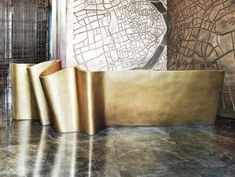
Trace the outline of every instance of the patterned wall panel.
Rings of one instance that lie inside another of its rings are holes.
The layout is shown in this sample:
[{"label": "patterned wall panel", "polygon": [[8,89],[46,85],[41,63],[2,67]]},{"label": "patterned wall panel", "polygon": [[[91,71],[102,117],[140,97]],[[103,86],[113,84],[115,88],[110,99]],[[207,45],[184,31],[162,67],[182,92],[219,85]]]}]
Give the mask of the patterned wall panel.
[{"label": "patterned wall panel", "polygon": [[141,68],[142,69],[166,69],[166,33],[167,29],[166,22],[166,1],[162,0],[153,0],[152,3],[147,0],[74,0],[69,2],[68,7],[67,19],[73,19],[67,22],[67,29],[68,33],[67,48],[66,66],[80,65],[82,68],[94,71],[95,70],[124,70]]},{"label": "patterned wall panel", "polygon": [[228,112],[234,114],[233,109],[235,109],[234,103],[235,95],[235,41],[235,0],[171,0],[168,3],[168,12],[171,24],[171,34],[168,41],[168,69],[222,69],[226,70],[226,75],[222,98],[220,112],[222,115],[229,116]]},{"label": "patterned wall panel", "polygon": [[49,36],[48,32],[49,26],[49,17],[50,5],[48,0],[0,0],[0,120],[1,118],[1,114],[10,108],[11,102],[10,96],[11,91],[11,87],[9,73],[9,67],[10,63],[14,62],[19,63],[38,63],[49,59]]}]

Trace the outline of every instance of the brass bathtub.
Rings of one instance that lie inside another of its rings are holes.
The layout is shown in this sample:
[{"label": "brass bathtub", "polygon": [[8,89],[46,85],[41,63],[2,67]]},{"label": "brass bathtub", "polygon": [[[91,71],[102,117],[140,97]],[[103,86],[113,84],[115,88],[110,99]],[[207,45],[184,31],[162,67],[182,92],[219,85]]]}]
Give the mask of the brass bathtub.
[{"label": "brass bathtub", "polygon": [[51,66],[46,68],[40,75],[41,84],[48,104],[52,114],[52,119],[56,129],[60,132],[82,132],[90,135],[94,135],[103,128],[113,126],[144,126],[167,125],[184,125],[207,124],[214,124],[218,109],[218,105],[220,93],[223,83],[224,71],[215,70],[193,71],[155,71],[139,70],[116,72],[93,72],[85,71],[79,68],[70,68],[62,69],[56,65],[51,64]]}]

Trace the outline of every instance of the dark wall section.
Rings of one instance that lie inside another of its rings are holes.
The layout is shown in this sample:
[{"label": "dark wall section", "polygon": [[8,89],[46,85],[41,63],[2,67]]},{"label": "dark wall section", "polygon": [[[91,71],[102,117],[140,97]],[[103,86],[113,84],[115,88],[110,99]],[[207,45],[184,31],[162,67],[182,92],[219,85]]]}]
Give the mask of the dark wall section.
[{"label": "dark wall section", "polygon": [[9,102],[10,88],[9,67],[10,63],[14,62],[23,63],[38,63],[49,59],[49,37],[48,33],[49,25],[49,15],[50,5],[49,0],[0,0],[0,114],[4,110],[8,109]]},{"label": "dark wall section", "polygon": [[222,69],[226,70],[226,77],[221,101],[220,114],[229,117],[235,117],[234,105],[235,95],[235,0],[199,0],[195,1],[191,0],[170,0],[168,3],[168,13],[170,18],[170,22],[172,26],[171,30],[172,30],[168,40],[168,69],[173,70],[177,70],[181,69],[185,70],[196,69]]}]

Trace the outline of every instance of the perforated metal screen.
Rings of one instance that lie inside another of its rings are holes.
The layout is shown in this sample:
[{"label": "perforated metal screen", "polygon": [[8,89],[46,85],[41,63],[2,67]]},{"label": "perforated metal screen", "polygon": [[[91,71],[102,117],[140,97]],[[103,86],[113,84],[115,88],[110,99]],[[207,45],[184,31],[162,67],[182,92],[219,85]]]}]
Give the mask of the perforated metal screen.
[{"label": "perforated metal screen", "polygon": [[50,13],[50,5],[49,0],[1,0],[0,3],[0,103],[1,113],[9,107],[9,98],[8,98],[11,86],[9,80],[9,67],[10,63],[14,62],[21,63],[38,63],[44,61],[49,60],[50,56],[49,53],[49,35]]}]

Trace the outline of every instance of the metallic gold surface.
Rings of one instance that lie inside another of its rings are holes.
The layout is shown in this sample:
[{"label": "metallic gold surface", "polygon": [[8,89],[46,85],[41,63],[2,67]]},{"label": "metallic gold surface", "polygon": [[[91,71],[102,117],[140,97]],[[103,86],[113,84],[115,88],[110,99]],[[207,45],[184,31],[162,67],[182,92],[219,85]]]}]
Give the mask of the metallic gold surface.
[{"label": "metallic gold surface", "polygon": [[57,130],[62,133],[71,132],[81,132],[85,133],[89,135],[93,135],[99,131],[104,127],[104,110],[103,103],[104,105],[103,97],[103,78],[104,72],[97,73],[86,72],[75,68],[68,68],[54,73],[47,70],[41,75],[40,79],[51,110],[53,114],[54,123]]},{"label": "metallic gold surface", "polygon": [[36,100],[36,101],[38,107],[40,119],[42,125],[48,125],[52,123],[50,110],[43,90],[39,77],[43,72],[50,68],[50,70],[52,70],[51,68],[55,68],[55,70],[57,70],[61,69],[61,62],[58,60],[51,60],[53,61],[49,61],[37,64],[33,66],[28,68],[28,72],[31,82]]},{"label": "metallic gold surface", "polygon": [[220,92],[223,84],[224,72],[222,71],[206,71],[130,71],[115,73],[106,73],[105,76],[105,118],[106,126],[115,126],[113,125],[127,126],[172,125],[199,124],[214,124],[218,108],[218,104]]},{"label": "metallic gold surface", "polygon": [[75,68],[68,68],[49,75],[45,75],[45,73],[40,77],[43,88],[44,88],[45,94],[47,98],[49,106],[52,112],[54,121],[53,121],[56,128],[60,133],[72,132],[76,132],[79,131],[79,113],[78,100],[76,84],[76,72]]},{"label": "metallic gold surface", "polygon": [[78,68],[69,68],[41,78],[46,95],[48,98],[50,107],[53,111],[56,128],[61,132],[66,132],[79,131],[91,135],[93,135],[106,126],[150,126],[157,125],[214,124],[218,108],[218,102],[221,89],[223,84],[224,72],[222,71],[136,71],[114,72],[92,72],[84,71]]},{"label": "metallic gold surface", "polygon": [[[103,128],[109,126],[143,126],[168,125],[214,124],[217,115],[219,98],[223,83],[224,71],[208,70],[194,71],[157,71],[137,70],[117,72],[91,72],[82,70],[79,68],[73,68],[61,69],[61,61],[54,61],[46,62],[27,68],[34,88],[41,119],[43,125],[48,125],[52,119],[57,130],[62,133],[71,132],[82,132],[90,135],[94,135]],[[26,71],[27,66],[23,65],[12,65],[13,91],[14,105],[18,108],[13,111],[15,117],[23,117],[17,115],[22,115],[33,114],[30,112],[23,113],[25,111],[30,110],[31,102],[30,89],[28,77]],[[19,100],[25,100],[18,96],[25,97],[26,102],[22,104]],[[16,112],[24,105],[25,105],[22,113]],[[24,84],[21,86],[22,80]]]},{"label": "metallic gold surface", "polygon": [[18,64],[15,63],[11,64],[11,71],[12,89],[12,93],[13,115],[13,119],[17,120],[32,119],[38,119],[38,112],[36,104],[33,96],[32,95],[32,89],[30,85],[29,79],[27,71],[27,68],[33,65],[34,64]]},{"label": "metallic gold surface", "polygon": [[78,68],[77,69],[77,76],[78,84],[77,82],[78,94],[80,119],[81,131],[86,134],[93,135],[105,127],[104,124],[104,78],[105,72],[92,72],[84,71]]}]

